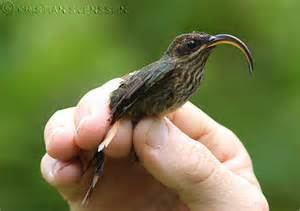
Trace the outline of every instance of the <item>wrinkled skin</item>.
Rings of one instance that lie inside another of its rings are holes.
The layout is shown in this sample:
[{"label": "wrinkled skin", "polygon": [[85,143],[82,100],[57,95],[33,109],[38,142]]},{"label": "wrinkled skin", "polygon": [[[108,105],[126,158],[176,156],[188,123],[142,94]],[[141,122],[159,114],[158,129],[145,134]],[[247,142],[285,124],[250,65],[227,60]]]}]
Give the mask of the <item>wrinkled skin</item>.
[{"label": "wrinkled skin", "polygon": [[[237,137],[230,131],[216,122],[191,103],[186,104],[166,118],[148,118],[140,121],[133,130],[130,120],[122,120],[117,134],[105,152],[107,158],[104,175],[86,207],[82,207],[80,203],[89,185],[92,174],[92,168],[83,174],[84,169],[87,165],[88,161],[108,130],[110,113],[108,104],[109,94],[117,87],[120,80],[116,79],[96,89],[89,92],[82,98],[77,106],[58,111],[49,120],[45,129],[45,135],[46,153],[41,162],[41,168],[42,174],[46,181],[55,187],[69,204],[72,211],[90,211],[98,210],[109,211],[122,210],[126,211],[137,210],[149,211],[160,210],[219,210],[268,210],[268,204],[261,190],[253,171],[251,160],[247,152]],[[132,162],[131,150],[133,146],[140,160],[139,164]]]}]

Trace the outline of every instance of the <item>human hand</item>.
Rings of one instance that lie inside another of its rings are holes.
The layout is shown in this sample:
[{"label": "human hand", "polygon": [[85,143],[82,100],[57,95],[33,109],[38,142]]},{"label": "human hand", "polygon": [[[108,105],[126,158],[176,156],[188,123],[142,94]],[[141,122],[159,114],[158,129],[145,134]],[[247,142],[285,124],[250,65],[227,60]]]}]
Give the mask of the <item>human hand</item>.
[{"label": "human hand", "polygon": [[[187,103],[166,118],[147,118],[138,123],[134,129],[129,120],[122,120],[117,134],[105,152],[107,158],[104,173],[91,197],[88,206],[81,206],[81,202],[90,184],[93,171],[92,167],[84,174],[84,169],[109,128],[109,93],[118,86],[120,79],[115,79],[96,89],[91,91],[82,98],[77,106],[56,112],[47,123],[45,130],[45,142],[47,152],[41,162],[41,171],[45,180],[56,188],[70,205],[70,210],[76,211],[113,210],[141,210],[145,211],[160,210],[210,210],[225,211],[232,210],[268,210],[268,204],[261,190],[258,182],[254,174],[250,157],[240,141],[233,133],[213,120],[191,103]],[[130,151],[133,146],[139,158],[140,163],[133,163],[130,157]]]}]

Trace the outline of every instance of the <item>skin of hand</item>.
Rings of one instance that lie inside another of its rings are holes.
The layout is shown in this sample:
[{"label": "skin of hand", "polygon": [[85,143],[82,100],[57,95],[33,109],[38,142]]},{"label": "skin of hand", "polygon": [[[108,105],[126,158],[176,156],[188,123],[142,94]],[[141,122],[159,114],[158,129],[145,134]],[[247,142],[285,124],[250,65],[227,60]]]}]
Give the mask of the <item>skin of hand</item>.
[{"label": "skin of hand", "polygon": [[[95,150],[109,129],[109,93],[118,87],[121,79],[115,79],[87,93],[80,101],[77,106],[58,111],[49,120],[45,128],[45,138],[46,152],[41,162],[41,171],[44,179],[58,190],[62,196],[68,203],[71,211],[110,211],[121,210],[166,211],[207,210],[211,211],[246,210],[269,210],[268,204],[261,190],[258,182],[254,174],[251,160],[240,140],[229,130],[216,122],[195,106],[188,102],[176,111],[163,118],[147,118],[141,121],[133,128],[130,120],[121,120],[119,129],[112,142],[105,151],[106,157],[104,175],[100,180],[87,206],[81,206],[81,201],[89,186],[93,172],[93,167],[85,171]],[[132,146],[139,157],[139,162],[133,162],[132,155]]]}]

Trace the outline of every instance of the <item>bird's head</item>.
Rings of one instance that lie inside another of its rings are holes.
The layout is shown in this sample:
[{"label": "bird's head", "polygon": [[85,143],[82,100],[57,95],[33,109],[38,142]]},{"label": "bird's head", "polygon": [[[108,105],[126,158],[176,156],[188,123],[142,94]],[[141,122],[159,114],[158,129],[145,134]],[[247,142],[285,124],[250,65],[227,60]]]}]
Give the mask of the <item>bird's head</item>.
[{"label": "bird's head", "polygon": [[249,66],[250,74],[253,70],[253,59],[250,51],[246,44],[236,37],[226,34],[210,35],[206,33],[202,32],[193,32],[191,33],[183,34],[176,37],[167,49],[166,54],[169,56],[185,62],[196,60],[201,61],[206,61],[209,54],[213,48],[221,44],[229,44],[234,46],[240,49],[245,56]]}]

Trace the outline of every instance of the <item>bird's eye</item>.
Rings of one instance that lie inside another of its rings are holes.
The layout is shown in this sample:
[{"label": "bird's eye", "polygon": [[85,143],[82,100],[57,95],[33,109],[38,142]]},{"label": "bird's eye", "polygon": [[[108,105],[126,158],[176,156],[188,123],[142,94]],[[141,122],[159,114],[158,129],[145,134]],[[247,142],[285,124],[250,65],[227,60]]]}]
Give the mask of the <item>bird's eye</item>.
[{"label": "bird's eye", "polygon": [[186,44],[186,45],[189,49],[193,49],[197,47],[197,44],[195,40],[189,40]]},{"label": "bird's eye", "polygon": [[189,39],[181,41],[181,43],[177,44],[175,50],[177,55],[182,56],[190,54],[196,51],[200,47],[201,43],[201,41],[196,39]]}]

